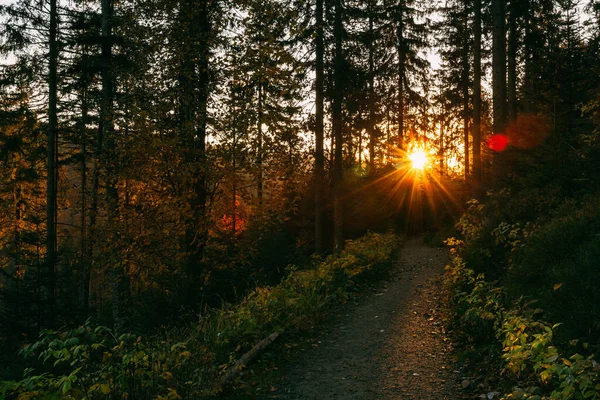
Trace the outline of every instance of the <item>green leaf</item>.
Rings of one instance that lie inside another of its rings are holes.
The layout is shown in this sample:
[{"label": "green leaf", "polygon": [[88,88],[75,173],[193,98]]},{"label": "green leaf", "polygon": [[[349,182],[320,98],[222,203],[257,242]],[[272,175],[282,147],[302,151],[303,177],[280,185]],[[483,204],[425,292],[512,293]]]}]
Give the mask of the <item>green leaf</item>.
[{"label": "green leaf", "polygon": [[106,384],[101,384],[100,387],[101,392],[105,395],[108,395],[111,391],[110,387]]},{"label": "green leaf", "polygon": [[64,381],[62,388],[62,393],[65,394],[71,389],[72,384],[71,380],[68,379]]}]

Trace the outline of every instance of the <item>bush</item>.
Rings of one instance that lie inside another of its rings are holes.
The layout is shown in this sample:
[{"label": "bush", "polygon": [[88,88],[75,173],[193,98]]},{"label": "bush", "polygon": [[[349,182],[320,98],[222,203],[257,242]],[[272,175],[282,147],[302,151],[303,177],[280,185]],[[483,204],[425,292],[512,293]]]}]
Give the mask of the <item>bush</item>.
[{"label": "bush", "polygon": [[452,261],[446,270],[446,284],[448,288],[454,326],[471,346],[481,355],[483,349],[496,354],[503,360],[504,376],[515,380],[518,387],[505,399],[569,399],[600,398],[600,367],[595,360],[600,343],[600,292],[597,287],[600,277],[597,261],[600,257],[600,203],[597,196],[589,196],[578,200],[562,199],[559,206],[556,201],[545,200],[542,191],[525,191],[517,196],[507,197],[507,190],[489,197],[488,202],[484,204],[472,201],[457,225],[457,229],[462,235],[461,239],[450,239]]},{"label": "bush", "polygon": [[110,329],[103,327],[92,327],[89,323],[74,330],[43,331],[38,341],[22,350],[30,365],[20,381],[1,382],[0,398],[38,399],[56,399],[60,398],[85,399],[109,398],[169,399],[209,397],[219,392],[219,377],[246,351],[258,341],[275,331],[291,333],[310,328],[322,317],[330,306],[343,302],[362,284],[381,278],[389,271],[400,241],[395,235],[370,233],[361,238],[347,243],[346,249],[341,253],[316,262],[313,268],[301,270],[293,266],[288,267],[288,274],[278,286],[258,288],[237,305],[224,307],[203,318],[200,323],[187,330],[171,332],[162,337],[150,338],[128,334],[115,337]]}]

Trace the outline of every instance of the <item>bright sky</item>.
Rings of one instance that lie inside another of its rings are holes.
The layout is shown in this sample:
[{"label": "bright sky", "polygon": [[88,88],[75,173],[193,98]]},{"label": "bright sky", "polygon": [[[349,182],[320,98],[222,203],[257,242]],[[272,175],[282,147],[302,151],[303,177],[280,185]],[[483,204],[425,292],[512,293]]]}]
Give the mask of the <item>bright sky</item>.
[{"label": "bright sky", "polygon": [[[10,64],[11,57],[7,57],[2,55],[0,55],[0,65],[5,64]],[[0,5],[7,5],[12,3],[16,0],[0,0]],[[0,16],[0,24],[3,23],[3,17]]]}]

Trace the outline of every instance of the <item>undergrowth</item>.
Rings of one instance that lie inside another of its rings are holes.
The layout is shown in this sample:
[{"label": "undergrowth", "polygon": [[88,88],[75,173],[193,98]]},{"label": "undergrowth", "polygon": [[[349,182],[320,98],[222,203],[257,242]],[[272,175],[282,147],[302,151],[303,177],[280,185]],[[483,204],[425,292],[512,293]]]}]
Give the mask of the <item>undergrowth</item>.
[{"label": "undergrowth", "polygon": [[258,288],[238,304],[226,306],[202,317],[198,323],[188,328],[168,332],[163,335],[150,337],[128,333],[117,336],[108,328],[87,323],[81,327],[56,331],[46,330],[41,333],[38,341],[22,349],[19,354],[27,359],[28,367],[19,381],[0,382],[0,398],[13,399],[192,399],[213,397],[221,392],[220,378],[237,359],[259,341],[275,331],[285,333],[282,340],[294,333],[310,329],[322,318],[330,307],[344,302],[363,285],[386,276],[399,247],[399,238],[391,233],[385,234],[369,233],[362,238],[347,242],[343,252],[315,262],[310,268],[302,270],[295,266],[289,266],[287,276],[277,286]]},{"label": "undergrowth", "polygon": [[560,205],[535,203],[539,192],[521,193],[518,197],[504,191],[490,196],[486,205],[473,201],[457,225],[461,237],[448,239],[452,261],[446,268],[446,286],[450,295],[451,323],[461,339],[464,352],[479,355],[479,360],[495,366],[500,373],[504,399],[600,399],[600,366],[597,361],[599,353],[600,299],[597,284],[600,280],[597,262],[600,251],[600,209],[597,197],[590,197],[579,201],[565,200]]}]

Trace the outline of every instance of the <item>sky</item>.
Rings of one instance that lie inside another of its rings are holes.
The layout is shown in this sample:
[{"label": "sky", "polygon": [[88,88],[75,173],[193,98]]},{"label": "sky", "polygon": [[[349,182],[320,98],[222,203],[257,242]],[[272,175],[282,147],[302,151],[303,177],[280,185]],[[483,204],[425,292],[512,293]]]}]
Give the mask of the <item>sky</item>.
[{"label": "sky", "polygon": [[[5,55],[0,55],[0,65],[5,64],[10,64],[11,62],[11,57],[3,56]],[[0,0],[0,5],[6,5],[10,4],[14,2],[14,0]],[[2,24],[4,19],[1,15],[0,18],[0,24]]]}]

